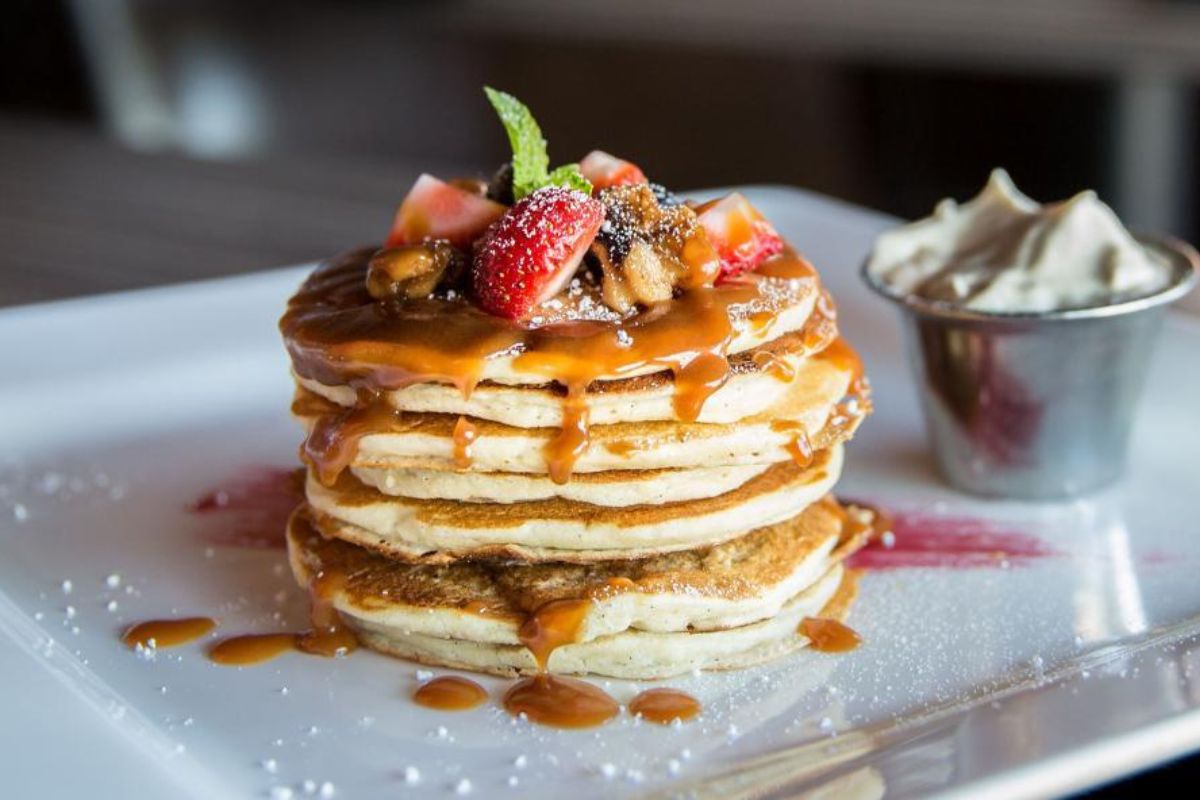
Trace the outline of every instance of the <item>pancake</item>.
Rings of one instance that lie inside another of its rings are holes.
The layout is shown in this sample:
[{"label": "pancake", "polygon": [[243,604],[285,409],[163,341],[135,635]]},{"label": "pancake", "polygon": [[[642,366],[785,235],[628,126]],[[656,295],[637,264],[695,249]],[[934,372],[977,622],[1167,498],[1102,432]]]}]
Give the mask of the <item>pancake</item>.
[{"label": "pancake", "polygon": [[[802,436],[816,449],[847,439],[869,408],[866,387],[858,381],[856,372],[836,358],[812,358],[802,362],[782,399],[768,410],[729,425],[659,421],[593,425],[589,429],[590,446],[573,462],[573,473],[707,467],[773,463],[791,458],[789,447]],[[410,413],[375,413],[364,422],[330,402],[301,389],[293,405],[293,412],[311,434],[318,424],[325,426],[322,438],[345,438],[343,431],[361,425],[364,430],[350,461],[354,467],[451,470],[457,468],[455,430],[461,418],[450,414]],[[550,467],[544,450],[561,432],[556,428],[521,428],[484,420],[469,420],[474,433],[466,468],[481,472],[547,473]]]},{"label": "pancake", "polygon": [[[790,378],[806,358],[818,352],[836,338],[836,323],[831,315],[814,314],[805,330],[787,335],[729,358],[730,375],[725,384],[707,398],[695,422],[730,423],[762,412],[780,401],[787,391]],[[559,384],[511,385],[489,382],[478,384],[468,396],[452,385],[437,382],[416,384],[382,393],[384,401],[399,411],[454,414],[525,428],[562,426],[564,390]],[[587,389],[586,400],[592,425],[679,419],[675,398],[675,382],[671,371],[661,371],[638,377],[594,382]],[[359,398],[352,386],[328,385],[295,374],[298,385],[340,406],[353,407]]]},{"label": "pancake", "polygon": [[[794,635],[800,617],[821,614],[845,582],[840,562],[864,543],[864,526],[845,526],[845,513],[830,499],[788,520],[710,549],[670,554],[633,562],[604,562],[583,566],[564,564],[517,566],[494,562],[460,562],[446,566],[404,565],[343,541],[325,538],[313,525],[310,511],[302,505],[288,523],[289,558],[298,581],[307,586],[319,572],[328,591],[325,597],[370,647],[422,661],[504,674],[533,671],[535,663],[518,638],[519,625],[548,603],[585,597],[583,616],[572,642],[552,652],[548,667],[555,672],[588,672],[626,677],[653,677],[695,669],[739,666],[802,646],[804,638]],[[841,603],[849,603],[853,586],[845,586]]]},{"label": "pancake", "polygon": [[627,470],[577,474],[566,484],[558,484],[546,476],[517,473],[490,473],[467,471],[391,469],[355,467],[350,470],[362,483],[388,495],[420,499],[437,499],[471,503],[517,503],[559,498],[588,504],[617,507],[664,504],[712,497],[729,492],[765,471],[771,465],[765,464],[691,469]]},{"label": "pancake", "polygon": [[322,517],[325,534],[347,540],[401,560],[443,561],[468,557],[501,557],[531,561],[559,560],[576,562],[632,558],[717,544],[758,528],[793,517],[830,491],[840,475],[843,460],[841,445],[819,451],[805,468],[789,461],[776,464],[736,489],[719,496],[691,501],[620,508],[603,507],[561,499],[505,504],[470,504],[441,500],[423,500],[387,496],[363,484],[350,473],[343,473],[334,486],[326,488],[309,473],[305,489],[307,501]]},{"label": "pancake", "polygon": [[[647,375],[680,365],[679,358],[705,352],[723,357],[744,352],[805,327],[822,294],[818,277],[811,265],[789,248],[756,271],[716,286],[691,291],[631,314],[619,315],[604,306],[598,287],[580,280],[551,304],[544,304],[530,327],[489,315],[460,296],[410,299],[397,314],[368,294],[365,279],[372,249],[357,250],[321,264],[292,297],[279,326],[297,375],[331,386],[354,385],[366,378],[373,389],[391,390],[418,383],[537,385],[549,380],[591,382]],[[569,377],[562,366],[571,363]]]}]

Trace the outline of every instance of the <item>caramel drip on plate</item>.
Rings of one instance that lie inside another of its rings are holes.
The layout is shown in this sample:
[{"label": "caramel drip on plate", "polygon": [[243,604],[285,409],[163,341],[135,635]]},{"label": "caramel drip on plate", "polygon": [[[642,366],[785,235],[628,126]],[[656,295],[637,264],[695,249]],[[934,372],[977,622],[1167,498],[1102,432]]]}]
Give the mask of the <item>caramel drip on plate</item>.
[{"label": "caramel drip on plate", "polygon": [[248,634],[226,638],[214,645],[208,652],[209,658],[216,663],[229,666],[248,666],[272,659],[285,652],[295,649],[297,634],[285,633],[273,633],[269,634]]},{"label": "caramel drip on plate", "polygon": [[621,711],[618,703],[600,688],[580,680],[540,672],[534,676],[520,680],[505,693],[503,701],[505,709],[514,715],[524,715],[532,722],[558,728],[588,728],[600,725],[615,717]]},{"label": "caramel drip on plate", "polygon": [[552,675],[546,671],[551,654],[557,647],[576,641],[592,602],[589,598],[573,598],[549,602],[537,609],[519,629],[518,636],[534,657],[538,667],[537,675],[517,681],[504,695],[503,706],[513,715],[524,715],[534,723],[563,728],[585,728],[600,725],[618,714],[621,707],[609,695],[594,685],[575,679]]},{"label": "caramel drip on plate", "polygon": [[453,461],[456,468],[460,470],[466,470],[471,467],[472,461],[471,448],[477,436],[476,427],[465,416],[460,416],[457,421],[453,432]]},{"label": "caramel drip on plate", "polygon": [[216,626],[215,620],[207,617],[192,617],[188,618],[153,620],[132,625],[123,635],[122,639],[127,646],[132,647],[139,645],[146,647],[152,645],[157,648],[173,647],[185,644],[200,638],[212,631]]},{"label": "caramel drip on plate", "polygon": [[344,625],[332,602],[332,596],[342,585],[345,577],[340,573],[329,569],[317,574],[310,584],[310,602],[311,630],[297,636],[296,647],[306,653],[327,657],[344,656],[358,647],[357,638],[351,630]]},{"label": "caramel drip on plate", "polygon": [[478,706],[487,700],[487,692],[481,685],[468,679],[456,676],[442,676],[428,681],[420,686],[413,694],[413,700],[419,705],[434,709],[446,711],[456,711],[467,710]]},{"label": "caramel drip on plate", "polygon": [[522,625],[518,633],[518,638],[534,657],[540,672],[546,672],[551,653],[560,646],[574,642],[581,631],[583,623],[592,605],[592,600],[588,598],[572,598],[552,601],[538,608]]},{"label": "caramel drip on plate", "polygon": [[[329,385],[349,385],[370,396],[418,383],[449,383],[469,397],[491,359],[510,358],[513,370],[565,386],[563,432],[546,450],[551,477],[560,482],[568,480],[575,462],[588,446],[587,389],[597,378],[622,378],[648,369],[671,369],[676,379],[676,411],[683,420],[695,420],[707,399],[728,380],[728,348],[741,329],[769,326],[772,317],[819,287],[815,270],[791,249],[763,263],[755,273],[712,287],[694,287],[677,297],[623,318],[587,318],[588,310],[569,298],[562,302],[565,311],[548,310],[541,327],[528,327],[484,313],[465,300],[430,297],[395,305],[374,300],[364,286],[369,251],[363,250],[327,264],[315,271],[292,299],[280,325],[296,374]],[[319,421],[305,447],[305,457],[326,484],[352,461],[357,444],[380,409]]]},{"label": "caramel drip on plate", "polygon": [[640,693],[630,702],[628,709],[631,714],[639,715],[647,721],[659,724],[670,724],[676,720],[687,721],[698,715],[702,709],[701,703],[695,698],[679,690],[668,688],[653,688]]},{"label": "caramel drip on plate", "polygon": [[353,632],[343,624],[332,603],[332,595],[345,579],[338,571],[321,571],[309,584],[311,630],[300,633],[247,634],[224,639],[212,647],[208,654],[211,660],[222,665],[243,666],[255,664],[272,659],[290,650],[326,657],[344,656],[356,649],[359,643]]},{"label": "caramel drip on plate", "polygon": [[836,620],[812,617],[804,617],[798,628],[798,633],[810,639],[810,647],[816,651],[837,653],[850,651],[855,649],[860,645],[862,640],[858,633],[851,628]]}]

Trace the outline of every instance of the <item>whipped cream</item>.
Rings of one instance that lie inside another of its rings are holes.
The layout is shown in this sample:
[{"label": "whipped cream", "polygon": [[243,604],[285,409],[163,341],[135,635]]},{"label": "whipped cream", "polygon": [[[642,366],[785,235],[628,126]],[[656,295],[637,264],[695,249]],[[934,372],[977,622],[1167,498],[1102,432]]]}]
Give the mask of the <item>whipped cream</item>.
[{"label": "whipped cream", "polygon": [[981,193],[962,206],[947,198],[938,204],[932,216],[880,235],[867,267],[869,275],[895,293],[950,303],[964,308],[988,312],[1039,312],[1106,305],[1157,292],[1171,283],[1172,266],[1165,257],[1140,244],[1093,191],[1084,191],[1063,202],[1041,205],[1021,193],[1004,170],[995,169]]}]

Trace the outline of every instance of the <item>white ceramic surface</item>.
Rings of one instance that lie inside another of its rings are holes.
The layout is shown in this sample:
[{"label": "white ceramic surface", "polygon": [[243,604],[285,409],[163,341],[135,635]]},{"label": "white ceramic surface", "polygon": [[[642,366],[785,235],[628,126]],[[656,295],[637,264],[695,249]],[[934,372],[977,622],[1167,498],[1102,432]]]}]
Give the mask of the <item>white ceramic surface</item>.
[{"label": "white ceramic surface", "polygon": [[[704,716],[687,726],[660,728],[624,717],[599,731],[567,732],[530,727],[491,706],[453,716],[420,709],[406,698],[417,682],[415,666],[364,652],[336,661],[288,654],[266,665],[238,670],[209,664],[199,643],[140,659],[116,639],[128,622],[175,613],[218,616],[223,633],[301,626],[305,603],[283,568],[281,551],[214,545],[229,517],[188,513],[188,504],[250,466],[293,464],[299,434],[286,414],[291,390],[274,321],[304,270],[293,269],[235,279],[10,310],[0,313],[0,666],[5,700],[0,729],[7,796],[305,797],[306,789],[339,797],[441,796],[465,789],[482,797],[583,797],[691,792],[699,796],[792,796],[819,783],[850,796],[1045,796],[1089,785],[1200,746],[1200,536],[1196,531],[1200,323],[1174,316],[1155,356],[1135,435],[1129,478],[1119,487],[1083,501],[1052,505],[988,502],[956,495],[934,479],[892,311],[858,284],[857,267],[885,217],[789,189],[749,189],[765,214],[818,265],[839,303],[844,331],[865,356],[878,407],[851,447],[841,493],[932,518],[971,517],[1032,537],[1057,554],[974,569],[906,568],[869,573],[851,620],[867,643],[849,656],[805,654],[756,669],[672,681],[705,701]],[[638,685],[605,681],[618,700],[631,698]],[[416,786],[405,781],[408,766],[420,771]]]}]

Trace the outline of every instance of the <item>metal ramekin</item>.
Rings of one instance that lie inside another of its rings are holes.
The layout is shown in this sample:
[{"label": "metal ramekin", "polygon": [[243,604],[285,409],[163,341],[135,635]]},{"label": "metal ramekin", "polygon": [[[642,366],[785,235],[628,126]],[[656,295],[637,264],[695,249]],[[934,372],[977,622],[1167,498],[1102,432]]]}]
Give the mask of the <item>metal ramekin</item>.
[{"label": "metal ramekin", "polygon": [[1037,313],[993,313],[972,311],[947,303],[896,294],[862,269],[867,286],[899,307],[908,351],[936,461],[945,480],[954,487],[980,495],[1027,499],[1066,498],[1096,490],[1115,481],[1123,473],[1132,419],[1167,304],[1187,293],[1197,280],[1200,258],[1190,245],[1165,237],[1137,237],[1142,244],[1168,257],[1174,268],[1171,284],[1152,295],[1098,307]]}]

